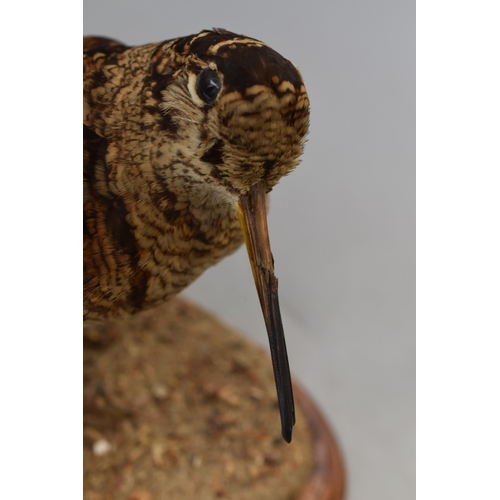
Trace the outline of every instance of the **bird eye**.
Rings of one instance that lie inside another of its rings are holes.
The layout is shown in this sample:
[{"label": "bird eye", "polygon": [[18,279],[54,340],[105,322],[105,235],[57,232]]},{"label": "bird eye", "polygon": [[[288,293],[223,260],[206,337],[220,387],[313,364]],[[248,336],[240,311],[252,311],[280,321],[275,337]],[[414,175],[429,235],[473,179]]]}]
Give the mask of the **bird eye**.
[{"label": "bird eye", "polygon": [[219,93],[222,86],[221,82],[218,75],[217,71],[213,70],[209,68],[205,68],[199,75],[196,84],[196,91],[198,95],[205,103],[209,105],[213,103]]}]

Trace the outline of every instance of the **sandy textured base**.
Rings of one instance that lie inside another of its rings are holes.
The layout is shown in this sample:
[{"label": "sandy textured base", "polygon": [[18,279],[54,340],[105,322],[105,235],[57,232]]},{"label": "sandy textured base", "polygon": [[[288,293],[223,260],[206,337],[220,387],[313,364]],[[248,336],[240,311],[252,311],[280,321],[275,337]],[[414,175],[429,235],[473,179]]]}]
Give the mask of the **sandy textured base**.
[{"label": "sandy textured base", "polygon": [[272,369],[269,358],[259,349],[192,304],[178,299],[158,308],[122,321],[86,327],[84,337],[84,476],[85,500],[238,499],[341,499],[343,489],[342,465],[332,438],[312,402],[297,388],[297,420],[291,445],[282,440]]}]

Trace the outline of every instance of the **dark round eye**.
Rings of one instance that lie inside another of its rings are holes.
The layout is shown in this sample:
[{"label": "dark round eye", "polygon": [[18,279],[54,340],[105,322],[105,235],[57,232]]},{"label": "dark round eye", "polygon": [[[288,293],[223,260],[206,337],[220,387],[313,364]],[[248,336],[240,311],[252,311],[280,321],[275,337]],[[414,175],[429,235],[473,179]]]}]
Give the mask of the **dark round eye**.
[{"label": "dark round eye", "polygon": [[212,104],[215,100],[221,89],[222,85],[218,75],[217,71],[213,70],[209,68],[207,68],[202,71],[198,77],[196,84],[196,91],[199,97],[208,105]]}]

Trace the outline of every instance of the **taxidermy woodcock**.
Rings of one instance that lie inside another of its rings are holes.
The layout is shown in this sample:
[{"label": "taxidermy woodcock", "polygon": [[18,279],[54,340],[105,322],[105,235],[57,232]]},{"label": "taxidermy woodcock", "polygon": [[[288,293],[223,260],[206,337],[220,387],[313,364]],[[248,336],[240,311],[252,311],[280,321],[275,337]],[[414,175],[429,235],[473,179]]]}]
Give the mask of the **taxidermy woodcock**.
[{"label": "taxidermy woodcock", "polygon": [[268,333],[284,439],[290,443],[295,419],[292,387],[266,219],[266,194],[299,163],[309,123],[309,101],[300,72],[294,64],[260,41],[219,29],[190,36],[136,47],[128,47],[112,39],[93,37],[84,39],[84,319],[100,319],[126,312],[133,313],[162,303],[179,293],[206,269],[233,252],[245,241]]}]

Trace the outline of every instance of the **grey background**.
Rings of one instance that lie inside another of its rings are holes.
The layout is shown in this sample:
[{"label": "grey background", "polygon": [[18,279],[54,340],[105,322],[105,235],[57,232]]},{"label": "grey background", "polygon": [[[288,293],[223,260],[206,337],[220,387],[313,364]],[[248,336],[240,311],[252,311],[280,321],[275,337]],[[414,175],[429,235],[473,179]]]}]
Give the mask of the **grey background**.
[{"label": "grey background", "polygon": [[[349,476],[349,500],[398,500],[415,498],[415,3],[401,0],[361,0],[320,2],[282,1],[223,2],[219,1],[84,0],[84,33],[111,36],[129,44],[141,44],[191,34],[206,28],[221,27],[261,39],[300,67],[311,99],[311,130],[301,166],[273,190],[269,226],[292,372],[316,400],[334,429],[343,449]],[[245,250],[241,249],[205,274],[184,293],[243,331],[260,344],[267,346],[267,338]]]}]

